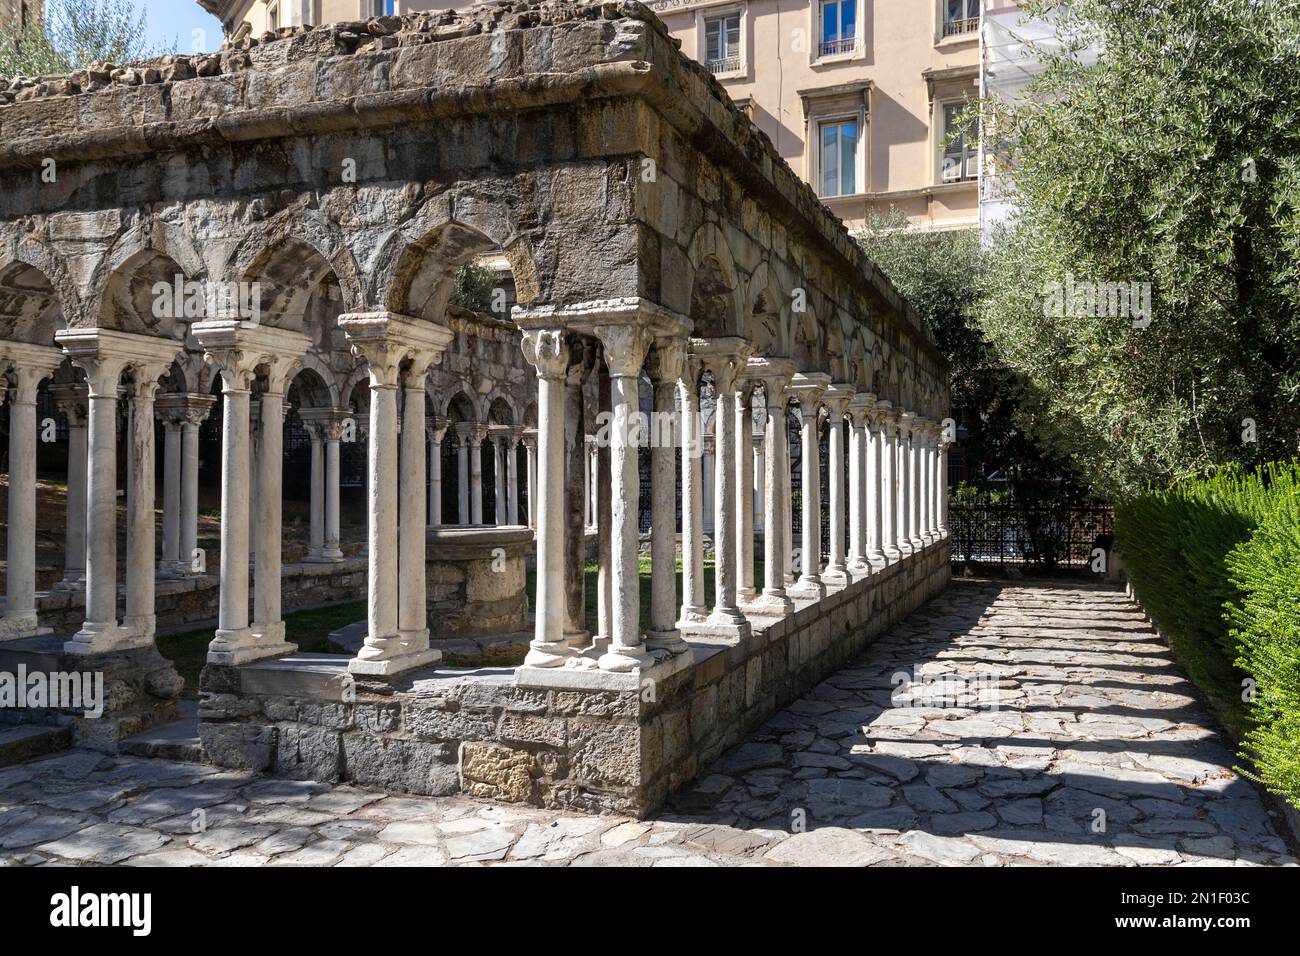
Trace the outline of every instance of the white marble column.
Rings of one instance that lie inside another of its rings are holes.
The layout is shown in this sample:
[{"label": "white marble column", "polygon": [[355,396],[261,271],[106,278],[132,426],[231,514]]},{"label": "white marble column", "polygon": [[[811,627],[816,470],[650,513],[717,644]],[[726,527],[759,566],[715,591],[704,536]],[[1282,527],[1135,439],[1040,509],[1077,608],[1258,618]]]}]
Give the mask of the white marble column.
[{"label": "white marble column", "polygon": [[162,416],[164,432],[163,524],[161,557],[159,571],[163,575],[176,574],[189,565],[180,561],[180,502],[182,451],[182,421],[170,416]]},{"label": "white marble column", "polygon": [[881,482],[881,497],[883,548],[887,561],[894,562],[901,558],[899,518],[898,429],[898,413],[888,401],[880,401],[878,405],[880,420],[882,475]]},{"label": "white marble column", "polygon": [[429,477],[427,511],[429,527],[439,527],[443,524],[442,507],[442,444],[449,424],[442,418],[435,418],[434,424],[426,430],[426,439],[428,443],[428,465]]},{"label": "white marble column", "polygon": [[[715,460],[717,401],[715,393],[714,404],[713,433],[705,429],[701,436],[702,446],[701,461],[702,483],[702,530],[705,535],[714,535],[716,477]],[[714,541],[715,563],[716,569],[716,541]]]},{"label": "white marble column", "polygon": [[519,443],[522,437],[522,429],[512,429],[511,434],[505,439],[506,449],[507,514],[508,525],[515,526],[520,524],[518,469],[518,451]]},{"label": "white marble column", "polygon": [[468,433],[469,455],[470,524],[479,525],[484,524],[482,474],[482,445],[487,433],[487,426],[475,423]]},{"label": "white marble column", "polygon": [[568,355],[563,331],[558,329],[524,331],[522,347],[526,358],[536,369],[538,380],[538,409],[536,498],[530,497],[530,506],[536,525],[536,576],[535,631],[524,664],[531,667],[560,667],[575,653],[564,638],[565,603],[563,562],[565,537],[564,432],[565,373],[568,365]]},{"label": "white marble column", "polygon": [[909,424],[906,448],[907,490],[907,501],[908,513],[907,518],[908,540],[914,552],[919,552],[924,546],[920,524],[920,500],[922,495],[920,450],[921,444],[921,420],[914,415]]},{"label": "white marble column", "polygon": [[180,535],[179,544],[179,555],[185,574],[196,574],[205,569],[204,565],[195,565],[198,548],[198,501],[200,457],[199,452],[200,427],[217,403],[215,396],[204,394],[190,393],[185,396],[185,416],[182,428],[181,483],[179,514]]},{"label": "white marble column", "polygon": [[507,506],[505,436],[497,426],[493,426],[491,440],[494,475],[493,501],[494,507],[494,526],[503,526],[508,523],[506,515]]},{"label": "white marble column", "polygon": [[325,511],[324,505],[325,489],[324,439],[322,426],[317,423],[304,423],[310,441],[310,511],[309,544],[307,562],[323,562]]},{"label": "white marble column", "polygon": [[36,603],[36,475],[38,428],[36,406],[39,383],[51,375],[62,361],[62,355],[55,349],[43,347],[23,347],[13,343],[1,343],[6,351],[0,353],[0,373],[8,363],[16,386],[6,391],[9,410],[9,446],[6,601],[4,614],[0,621],[0,641],[32,636],[40,632]]},{"label": "white marble column", "polygon": [[587,529],[596,529],[598,518],[597,481],[598,458],[594,435],[587,435],[584,437],[586,456],[586,470],[584,478],[586,525]]},{"label": "white marble column", "polygon": [[735,415],[734,443],[735,493],[736,504],[735,515],[735,546],[737,567],[736,582],[736,599],[739,606],[752,604],[756,595],[754,576],[754,511],[753,488],[752,389],[738,380],[734,397]]},{"label": "white marble column", "polygon": [[858,393],[849,404],[850,436],[850,542],[849,565],[851,570],[862,572],[869,568],[868,516],[869,500],[868,492],[869,484],[868,452],[870,423],[869,419],[876,397],[868,393]]},{"label": "white marble column", "polygon": [[788,364],[765,359],[750,359],[750,366],[759,365],[765,392],[765,434],[766,451],[763,457],[765,472],[763,483],[764,537],[764,587],[755,604],[763,615],[783,617],[793,612],[793,603],[786,592],[785,557],[786,535],[790,522],[789,510],[790,500],[786,486],[789,472],[784,449],[788,441],[786,392],[793,367]]},{"label": "white marble column", "polygon": [[[223,388],[220,575],[221,579],[218,628],[208,650],[209,664],[235,665],[296,652],[296,646],[283,640],[282,629],[270,626],[274,621],[258,621],[261,631],[255,632],[250,620],[248,556],[253,518],[250,508],[250,491],[252,486],[250,416],[251,389],[259,366],[267,370],[273,404],[282,407],[283,381],[287,371],[311,344],[304,334],[263,326],[247,327],[237,320],[216,320],[197,323],[191,330],[205,350],[207,360],[220,372]],[[267,603],[268,587],[279,588],[278,555],[267,559],[267,567],[257,564],[259,576],[274,568],[274,581],[268,580],[261,593],[260,612],[274,611],[279,600]],[[263,503],[270,506],[272,519],[278,501],[264,501],[276,497],[267,488]],[[264,557],[268,554],[270,536],[262,539]],[[268,516],[265,511],[257,516],[259,522]],[[278,528],[273,536],[278,545]]]},{"label": "white marble column", "polygon": [[[429,365],[438,358],[453,334],[446,328],[389,312],[342,314],[337,320],[354,353],[365,360],[369,369],[370,401],[368,456],[368,588],[367,633],[358,655],[347,666],[351,673],[389,677],[429,663],[441,656],[427,648],[427,632],[421,645],[424,597],[421,582],[426,528],[424,518],[424,377]],[[407,361],[414,374],[409,381],[407,413],[414,426],[398,431],[398,390]],[[402,447],[401,467],[415,472],[415,480],[407,482],[406,494],[399,497],[399,439]],[[399,536],[399,508],[411,511],[412,533],[403,541]],[[401,578],[407,578],[406,601],[402,600]]]},{"label": "white marble column", "polygon": [[465,526],[471,524],[471,517],[469,483],[470,479],[469,460],[469,431],[474,427],[473,423],[456,423],[455,428],[457,436],[456,455],[457,461],[458,525]]},{"label": "white marble column", "polygon": [[752,502],[753,525],[755,532],[765,532],[766,525],[764,513],[765,509],[765,429],[759,433],[750,435],[752,464],[752,485],[753,489]]},{"label": "white marble column", "polygon": [[68,423],[69,432],[65,526],[64,573],[62,580],[55,586],[61,590],[79,590],[85,587],[86,536],[87,425],[87,391],[84,383],[66,383],[49,387]]},{"label": "white marble column", "polygon": [[825,595],[825,586],[821,578],[820,471],[820,453],[818,435],[818,416],[822,398],[830,384],[829,376],[822,373],[798,373],[794,377],[790,392],[800,401],[801,423],[801,460],[802,532],[800,577],[791,593],[796,597],[819,599]]},{"label": "white marble column", "polygon": [[250,627],[254,641],[261,646],[285,646],[281,585],[282,573],[283,451],[284,403],[288,362],[276,362],[271,367],[266,386],[260,393],[260,425],[257,441],[256,470],[253,477],[256,490],[253,533],[254,545],[254,588],[252,621]]},{"label": "white marble column", "polygon": [[919,487],[919,528],[920,536],[926,545],[930,544],[933,540],[932,516],[931,511],[933,488],[932,484],[931,435],[932,422],[924,418],[920,433],[918,481]]},{"label": "white marble column", "polygon": [[[651,466],[651,558],[652,562],[650,624],[645,643],[649,651],[666,651],[675,655],[685,654],[689,649],[676,624],[677,611],[676,566],[676,460],[674,444],[663,439],[659,429],[652,429]],[[685,362],[685,343],[660,339],[651,354],[650,368],[654,394],[653,411],[657,417],[670,417],[674,414],[676,392]]]},{"label": "white marble column", "polygon": [[913,477],[912,468],[911,437],[915,414],[909,411],[904,411],[899,414],[895,453],[897,461],[897,482],[898,492],[897,511],[898,546],[903,553],[913,553],[915,549],[911,519],[913,491],[912,484]]},{"label": "white marble column", "polygon": [[874,569],[883,568],[889,562],[884,550],[885,486],[885,470],[883,450],[886,444],[883,420],[892,406],[888,402],[876,400],[867,422],[866,439],[867,472],[865,506],[867,519],[867,560]]},{"label": "white marble column", "polygon": [[720,339],[709,342],[709,352],[701,358],[713,376],[715,396],[714,430],[713,537],[715,568],[714,606],[706,622],[710,633],[733,639],[749,637],[751,626],[740,610],[737,601],[739,577],[738,518],[739,505],[736,475],[736,427],[735,396],[738,376],[746,365],[747,351],[742,341]]},{"label": "white marble column", "polygon": [[399,453],[399,501],[398,632],[402,643],[401,665],[394,668],[390,663],[389,672],[408,669],[412,666],[440,658],[442,654],[430,652],[427,612],[427,565],[428,491],[426,486],[427,438],[425,401],[429,368],[442,354],[427,350],[414,353],[403,373],[403,411]]},{"label": "white marble column", "polygon": [[700,367],[695,360],[689,359],[684,363],[682,377],[679,381],[682,441],[682,540],[683,588],[679,627],[702,623],[707,617],[704,590],[702,463],[703,440],[700,410],[699,383]]},{"label": "white marble column", "polygon": [[323,557],[329,561],[337,562],[342,560],[340,513],[340,488],[341,442],[345,424],[350,418],[350,413],[345,409],[334,409],[331,419],[326,422],[324,434],[325,474],[324,493],[324,530]]},{"label": "white marble column", "polygon": [[526,432],[523,438],[527,454],[527,488],[528,510],[528,525],[535,530],[537,526],[537,515],[538,461],[537,457],[538,447],[537,429]]},{"label": "white marble column", "polygon": [[824,404],[828,413],[828,464],[829,500],[828,504],[829,544],[828,562],[824,575],[826,580],[847,584],[848,578],[845,550],[847,496],[845,490],[845,430],[844,419],[849,402],[854,393],[853,387],[845,384],[833,384],[825,393]]},{"label": "white marble column", "polygon": [[948,465],[949,447],[951,443],[947,434],[941,432],[938,445],[936,490],[938,507],[938,528],[941,536],[945,537],[949,536],[948,513],[949,504],[948,485]]},{"label": "white marble column", "polygon": [[[796,582],[798,569],[795,565],[795,554],[793,544],[793,519],[794,515],[793,492],[793,467],[791,451],[791,440],[789,430],[791,411],[787,401],[786,416],[782,424],[782,430],[780,474],[782,483],[781,490],[787,503],[784,512],[784,519],[781,531],[781,567],[788,594]],[[787,386],[787,397],[791,394]]]},{"label": "white marble column", "polygon": [[602,670],[625,673],[652,663],[640,630],[639,615],[640,602],[638,548],[639,542],[638,512],[639,490],[638,450],[635,440],[633,419],[640,414],[639,395],[639,377],[651,340],[649,330],[635,325],[599,325],[594,330],[601,343],[610,381],[610,398],[613,415],[609,447],[611,475],[610,572],[611,616],[608,646],[597,662]]},{"label": "white marble column", "polygon": [[133,644],[144,645],[153,642],[156,629],[155,596],[156,559],[155,550],[156,527],[155,510],[155,395],[158,387],[157,376],[163,374],[160,368],[150,373],[138,368],[130,395],[132,425],[129,437],[129,456],[134,477],[127,503],[127,535],[125,615],[122,623]]}]

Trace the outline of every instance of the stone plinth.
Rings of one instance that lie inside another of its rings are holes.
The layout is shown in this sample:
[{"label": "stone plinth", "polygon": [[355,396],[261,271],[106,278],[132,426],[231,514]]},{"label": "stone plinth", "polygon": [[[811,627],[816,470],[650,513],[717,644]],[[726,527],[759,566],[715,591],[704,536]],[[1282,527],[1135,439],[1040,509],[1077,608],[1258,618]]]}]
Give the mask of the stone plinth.
[{"label": "stone plinth", "polygon": [[526,631],[528,627],[528,600],[526,592],[526,562],[533,545],[533,531],[528,527],[437,527],[427,531],[427,609],[431,640],[456,640]]}]

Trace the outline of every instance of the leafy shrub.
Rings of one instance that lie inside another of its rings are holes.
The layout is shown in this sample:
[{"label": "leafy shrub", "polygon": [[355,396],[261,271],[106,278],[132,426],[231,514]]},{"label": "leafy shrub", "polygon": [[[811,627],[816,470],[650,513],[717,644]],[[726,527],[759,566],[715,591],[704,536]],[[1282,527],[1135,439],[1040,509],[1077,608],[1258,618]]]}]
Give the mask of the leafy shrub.
[{"label": "leafy shrub", "polygon": [[1242,597],[1228,604],[1228,618],[1233,625],[1230,634],[1241,650],[1235,664],[1255,681],[1255,695],[1249,705],[1251,728],[1245,736],[1243,757],[1252,762],[1259,774],[1252,776],[1300,807],[1300,483],[1295,470],[1277,470],[1271,487],[1273,505],[1252,536],[1228,555],[1228,570]]},{"label": "leafy shrub", "polygon": [[[1300,466],[1293,463],[1246,471],[1237,466],[1225,466],[1207,478],[1187,479],[1121,504],[1116,510],[1116,531],[1125,568],[1152,621],[1167,634],[1175,656],[1206,695],[1217,716],[1244,744],[1261,780],[1278,792],[1300,801]],[[1259,688],[1253,703],[1243,699],[1243,679],[1252,677]]]}]

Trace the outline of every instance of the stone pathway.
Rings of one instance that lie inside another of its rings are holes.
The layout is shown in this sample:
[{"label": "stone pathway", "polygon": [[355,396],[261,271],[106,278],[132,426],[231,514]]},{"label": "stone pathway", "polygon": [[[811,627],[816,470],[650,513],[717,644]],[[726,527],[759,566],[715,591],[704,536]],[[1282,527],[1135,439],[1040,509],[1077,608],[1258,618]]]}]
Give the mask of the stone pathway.
[{"label": "stone pathway", "polygon": [[1120,593],[1083,586],[956,582],[946,594],[884,636],[862,661],[827,680],[728,752],[654,820],[642,822],[477,803],[465,798],[411,798],[356,788],[264,778],[195,765],[71,751],[0,771],[0,864],[281,865],[387,866],[480,863],[567,865],[971,864],[1208,865],[1294,864],[1255,788],[1232,774],[1232,757],[1162,644]]}]

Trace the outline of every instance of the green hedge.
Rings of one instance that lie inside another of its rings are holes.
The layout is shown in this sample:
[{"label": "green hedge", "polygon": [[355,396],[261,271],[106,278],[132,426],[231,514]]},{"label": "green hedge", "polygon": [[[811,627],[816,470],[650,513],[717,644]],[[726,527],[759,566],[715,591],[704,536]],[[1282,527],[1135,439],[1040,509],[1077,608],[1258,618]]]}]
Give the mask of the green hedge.
[{"label": "green hedge", "polygon": [[1243,744],[1242,756],[1254,765],[1257,779],[1300,805],[1300,468],[1295,462],[1252,471],[1227,466],[1209,478],[1184,481],[1164,490],[1153,490],[1116,508],[1116,533],[1125,568],[1151,619],[1167,634],[1176,657],[1206,694],[1217,716]]}]

